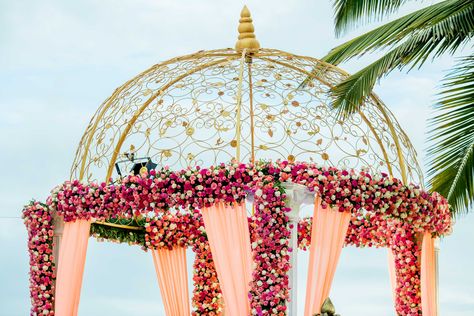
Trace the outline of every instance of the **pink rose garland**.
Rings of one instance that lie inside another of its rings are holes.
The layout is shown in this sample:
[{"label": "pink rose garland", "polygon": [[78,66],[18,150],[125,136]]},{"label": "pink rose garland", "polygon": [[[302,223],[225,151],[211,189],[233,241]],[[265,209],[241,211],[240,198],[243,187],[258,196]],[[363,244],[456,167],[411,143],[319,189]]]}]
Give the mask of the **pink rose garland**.
[{"label": "pink rose garland", "polygon": [[52,224],[52,216],[47,206],[37,202],[33,202],[26,206],[23,212],[24,221],[28,231],[28,249],[30,257],[30,295],[32,307],[31,310],[31,315],[54,315],[53,304],[54,291],[55,267],[53,261],[53,242],[54,228]]}]

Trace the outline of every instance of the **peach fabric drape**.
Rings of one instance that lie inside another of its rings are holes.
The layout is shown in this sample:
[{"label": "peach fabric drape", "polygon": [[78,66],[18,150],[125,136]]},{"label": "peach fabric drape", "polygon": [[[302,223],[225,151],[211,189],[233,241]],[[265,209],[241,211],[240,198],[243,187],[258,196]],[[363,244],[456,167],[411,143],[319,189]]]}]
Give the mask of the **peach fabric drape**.
[{"label": "peach fabric drape", "polygon": [[387,255],[388,260],[389,272],[391,289],[392,291],[392,296],[394,304],[396,303],[396,291],[397,285],[396,272],[395,257],[393,253],[392,249],[389,248],[388,251],[388,257]]},{"label": "peach fabric drape", "polygon": [[434,239],[429,232],[425,232],[423,236],[421,255],[421,288],[422,310],[422,314],[428,316],[437,316],[436,288],[436,263]]},{"label": "peach fabric drape", "polygon": [[304,316],[311,316],[319,312],[322,304],[329,294],[333,278],[335,274],[337,264],[341,253],[351,216],[350,212],[340,212],[334,209],[323,209],[320,204],[320,198],[316,196],[314,209],[312,230],[311,235],[310,260],[308,270],[305,310]]},{"label": "peach fabric drape", "polygon": [[76,220],[78,221],[65,223],[62,239],[59,251],[59,257],[56,283],[55,306],[55,316],[77,316],[84,269],[91,222],[86,220]]},{"label": "peach fabric drape", "polygon": [[157,276],[159,283],[160,291],[165,310],[166,315],[171,316],[190,316],[190,308],[187,276],[186,255],[186,248],[182,247],[176,247],[171,250],[167,249],[158,249],[152,250],[152,255]]},{"label": "peach fabric drape", "polygon": [[251,278],[252,268],[252,259],[247,215],[244,202],[240,204],[226,205],[223,203],[219,203],[211,207],[202,209],[202,213],[205,227],[217,273],[225,303],[225,316],[240,316],[249,315],[249,302],[248,295]]}]

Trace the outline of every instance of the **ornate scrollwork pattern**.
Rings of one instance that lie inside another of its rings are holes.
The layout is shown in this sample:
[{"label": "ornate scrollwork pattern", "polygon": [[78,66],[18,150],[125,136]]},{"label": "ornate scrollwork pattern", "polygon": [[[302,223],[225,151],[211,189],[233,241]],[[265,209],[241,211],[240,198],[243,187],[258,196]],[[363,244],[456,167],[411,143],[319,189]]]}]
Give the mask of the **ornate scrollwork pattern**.
[{"label": "ornate scrollwork pattern", "polygon": [[[256,159],[280,159],[317,162],[322,165],[343,168],[366,168],[374,172],[386,172],[407,182],[423,183],[422,175],[411,143],[393,115],[375,95],[367,99],[361,111],[344,121],[339,120],[331,109],[330,89],[348,75],[343,70],[314,58],[298,56],[272,49],[261,49],[244,59],[233,48],[210,51],[203,51],[177,58],[155,65],[118,88],[101,106],[93,117],[80,142],[71,171],[71,177],[91,181],[114,176],[114,163],[123,159],[126,153],[134,153],[136,157],[151,157],[154,162],[176,168],[201,164],[209,165],[228,161],[236,156],[236,148],[240,147],[240,160],[249,161],[253,153]],[[241,99],[240,120],[237,109],[238,94],[241,89]],[[238,121],[241,125],[240,144],[236,135]],[[240,90],[239,78],[241,62],[244,66]]]}]

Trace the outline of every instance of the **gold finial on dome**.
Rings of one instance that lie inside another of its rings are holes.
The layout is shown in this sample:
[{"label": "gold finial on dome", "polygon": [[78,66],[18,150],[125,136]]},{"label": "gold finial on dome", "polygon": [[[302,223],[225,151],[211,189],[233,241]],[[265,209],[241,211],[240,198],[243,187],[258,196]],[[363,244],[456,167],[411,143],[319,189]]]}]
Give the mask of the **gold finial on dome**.
[{"label": "gold finial on dome", "polygon": [[239,21],[239,25],[238,30],[239,33],[238,40],[235,46],[236,51],[240,52],[244,49],[246,49],[250,52],[254,52],[258,50],[260,46],[259,42],[258,42],[254,33],[254,28],[250,12],[246,5],[244,6],[241,12],[241,17]]}]

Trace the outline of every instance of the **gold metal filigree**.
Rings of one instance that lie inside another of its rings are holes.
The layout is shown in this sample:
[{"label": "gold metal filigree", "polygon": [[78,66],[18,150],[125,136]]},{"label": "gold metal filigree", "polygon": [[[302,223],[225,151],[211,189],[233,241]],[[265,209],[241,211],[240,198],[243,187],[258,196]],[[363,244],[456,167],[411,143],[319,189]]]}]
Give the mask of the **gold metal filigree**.
[{"label": "gold metal filigree", "polygon": [[[368,98],[360,112],[341,122],[330,108],[330,89],[349,75],[343,70],[314,58],[295,55],[278,50],[261,48],[249,54],[229,49],[202,51],[189,55],[175,58],[153,66],[121,86],[100,106],[86,130],[78,147],[70,175],[85,181],[108,179],[113,176],[115,162],[126,152],[134,153],[136,157],[149,157],[159,165],[177,168],[226,162],[238,156],[241,161],[260,159],[286,159],[298,161],[315,161],[322,165],[361,169],[366,168],[374,172],[386,172],[407,182],[424,183],[413,146],[393,115],[375,94]],[[300,84],[309,77],[309,82],[304,88]]]}]

